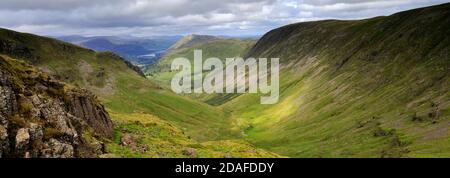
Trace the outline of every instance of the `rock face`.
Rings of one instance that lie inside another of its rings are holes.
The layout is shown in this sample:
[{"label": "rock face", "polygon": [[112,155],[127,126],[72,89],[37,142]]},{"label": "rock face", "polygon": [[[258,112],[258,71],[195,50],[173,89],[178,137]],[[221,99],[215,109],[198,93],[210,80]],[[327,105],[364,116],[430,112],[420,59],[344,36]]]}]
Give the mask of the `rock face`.
[{"label": "rock face", "polygon": [[9,55],[20,58],[25,58],[30,60],[30,62],[36,62],[37,60],[37,58],[36,57],[32,55],[31,50],[26,47],[22,45],[9,40],[0,39],[0,53]]},{"label": "rock face", "polygon": [[59,82],[53,79],[46,74],[20,61],[4,56],[0,56],[0,157],[44,157],[59,158],[82,157],[95,157],[102,152],[101,140],[112,136],[113,132],[113,124],[103,106],[98,102],[96,97],[88,91],[67,85]]}]

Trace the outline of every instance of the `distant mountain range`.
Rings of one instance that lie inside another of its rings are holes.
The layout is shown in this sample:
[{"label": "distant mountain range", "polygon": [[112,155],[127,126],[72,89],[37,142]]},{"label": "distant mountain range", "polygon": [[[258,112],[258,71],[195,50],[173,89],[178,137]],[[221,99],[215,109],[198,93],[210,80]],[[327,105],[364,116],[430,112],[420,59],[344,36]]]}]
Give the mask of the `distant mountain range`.
[{"label": "distant mountain range", "polygon": [[117,36],[97,36],[87,37],[76,35],[70,36],[64,36],[56,37],[57,39],[77,45],[92,49],[99,52],[102,51],[109,51],[113,52],[117,54],[136,65],[140,67],[144,67],[150,65],[154,63],[163,55],[165,51],[180,39],[183,37],[181,36],[165,36],[143,37]]}]

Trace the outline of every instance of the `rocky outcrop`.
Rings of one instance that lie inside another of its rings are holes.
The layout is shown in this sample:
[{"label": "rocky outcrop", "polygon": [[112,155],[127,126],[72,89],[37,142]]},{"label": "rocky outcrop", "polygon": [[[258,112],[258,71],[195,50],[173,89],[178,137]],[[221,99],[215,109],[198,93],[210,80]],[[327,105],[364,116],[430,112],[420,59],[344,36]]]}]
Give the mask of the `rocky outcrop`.
[{"label": "rocky outcrop", "polygon": [[30,49],[25,46],[24,46],[19,43],[15,43],[14,41],[10,40],[0,39],[0,53],[3,54],[7,54],[17,58],[22,58],[27,59],[32,63],[36,63],[38,59],[37,57],[33,55]]},{"label": "rocky outcrop", "polygon": [[56,158],[85,157],[95,157],[103,152],[101,140],[112,136],[113,132],[113,124],[103,106],[98,102],[96,97],[88,91],[67,85],[59,82],[53,79],[46,74],[20,61],[4,56],[0,56],[0,157],[47,157]]}]

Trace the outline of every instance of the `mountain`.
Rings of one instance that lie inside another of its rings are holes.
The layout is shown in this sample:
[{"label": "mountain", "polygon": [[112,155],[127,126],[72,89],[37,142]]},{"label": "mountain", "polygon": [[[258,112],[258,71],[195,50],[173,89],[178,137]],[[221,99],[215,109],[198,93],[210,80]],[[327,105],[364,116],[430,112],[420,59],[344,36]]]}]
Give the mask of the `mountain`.
[{"label": "mountain", "polygon": [[[90,38],[79,35],[70,35],[68,36],[64,36],[54,37],[56,38],[62,41],[63,41],[76,44],[80,44],[84,41],[89,39]],[[49,36],[50,39],[53,36]]]},{"label": "mountain", "polygon": [[[170,70],[172,60],[179,57],[183,57],[190,60],[193,65],[194,57],[194,50],[198,49],[202,50],[203,61],[211,57],[216,57],[222,60],[232,57],[242,57],[247,53],[256,42],[255,40],[228,39],[214,38],[210,37],[209,40],[194,40],[189,42],[189,45],[183,45],[177,49],[173,48],[168,52],[155,64],[143,69],[144,73],[151,79],[165,88],[170,89],[170,80],[176,74]],[[232,94],[215,95],[203,94],[199,94],[197,95],[186,95],[202,102],[213,105],[219,105],[223,103],[220,101],[225,101],[230,98],[237,96]],[[188,36],[176,43],[181,44],[187,41],[184,39],[189,39],[193,38]]]},{"label": "mountain", "polygon": [[[221,110],[200,102],[174,94],[142,76],[142,73],[126,60],[111,52],[98,52],[54,39],[4,29],[0,29],[0,53],[5,59],[14,58],[20,63],[29,63],[19,68],[3,67],[19,74],[29,74],[28,68],[38,68],[43,75],[47,75],[57,82],[61,81],[75,88],[84,88],[79,90],[80,96],[73,94],[75,98],[82,99],[86,95],[96,99],[96,104],[83,100],[74,104],[78,108],[86,108],[102,104],[113,122],[114,127],[111,135],[100,137],[93,133],[77,134],[91,136],[84,139],[96,143],[94,147],[102,150],[86,157],[231,157],[278,157],[278,155],[255,147],[240,138],[240,130],[229,127],[228,114]],[[31,87],[35,87],[34,82],[17,90],[28,97],[27,91],[35,92],[45,98],[54,93],[58,94],[51,106],[46,106],[45,110],[50,110],[49,113],[56,116],[72,112],[71,104],[64,105],[65,99],[72,99],[60,88],[69,88],[58,85],[57,89],[49,89],[49,94],[42,94]],[[25,120],[24,127],[18,137],[28,138],[26,130],[31,139],[32,134],[27,124],[31,117],[24,115],[15,120],[20,123]],[[60,135],[58,131],[45,124],[41,128],[48,131],[51,137],[54,132],[56,138],[66,138]],[[6,83],[22,86],[22,81],[7,79]],[[12,138],[18,134],[14,131],[6,135],[2,132],[2,138]],[[52,141],[57,146],[58,150],[71,148]],[[74,126],[84,123],[72,117]],[[89,120],[96,119],[89,115],[79,118]],[[23,157],[21,150],[18,155],[6,155],[10,157]],[[0,97],[9,97],[8,92],[3,94],[3,87]],[[7,128],[2,117],[1,127]],[[80,155],[74,150],[75,157],[84,157]],[[92,125],[90,130],[97,129],[97,125]],[[23,81],[34,81],[28,78],[24,77]],[[34,108],[35,106],[27,105],[23,108]],[[41,157],[30,153],[29,157]],[[73,116],[80,113],[74,109]],[[61,157],[53,154],[48,157]],[[66,118],[60,116],[58,121]],[[72,146],[76,151],[79,147]],[[35,77],[32,72],[29,77]],[[95,95],[90,96],[89,91]],[[4,105],[15,106],[8,103]],[[60,109],[60,104],[65,107]],[[50,121],[56,118],[50,117]]]},{"label": "mountain", "polygon": [[246,56],[272,58],[280,58],[280,102],[274,105],[259,105],[259,96],[248,94],[237,97],[219,106],[233,113],[232,118],[239,120],[247,136],[246,139],[258,146],[286,156],[299,157],[450,157],[450,147],[450,55],[450,3],[398,13],[387,17],[378,17],[370,19],[347,21],[331,20],[291,24],[271,31],[264,35],[249,52]]},{"label": "mountain", "polygon": [[[97,38],[95,39],[88,40],[86,41],[81,43],[81,45],[90,49],[92,49],[96,51],[105,51],[112,50],[116,48],[115,44],[114,44],[107,39],[103,38]],[[143,50],[140,48],[136,50]]]},{"label": "mountain", "polygon": [[166,84],[171,83],[164,80],[159,80],[158,77],[163,75],[167,72],[170,72],[170,65],[173,59],[180,57],[188,58],[192,63],[194,55],[194,50],[198,49],[203,51],[203,58],[206,59],[212,57],[217,57],[221,59],[224,59],[228,57],[232,57],[241,56],[245,55],[256,42],[257,41],[251,40],[229,39],[223,39],[215,37],[210,36],[206,36],[201,40],[194,40],[190,41],[186,40],[194,38],[190,35],[178,41],[176,44],[181,45],[178,47],[172,46],[172,48],[156,63],[144,69],[144,73],[151,75],[155,75],[155,79]]},{"label": "mountain", "polygon": [[219,39],[218,37],[206,35],[202,35],[190,34],[177,41],[176,43],[169,48],[169,50],[175,50],[183,48],[186,48],[198,43],[215,40]]},{"label": "mountain", "polygon": [[118,54],[125,59],[141,67],[146,67],[144,66],[150,65],[156,62],[168,48],[182,37],[176,36],[166,36],[144,37],[111,36],[98,36],[86,37],[74,35],[72,36],[61,36],[57,38],[63,41],[82,46],[99,52],[104,51],[110,51]]},{"label": "mountain", "polygon": [[93,94],[85,90],[59,82],[55,80],[45,73],[21,61],[2,55],[0,55],[0,130],[0,157],[59,157],[63,158],[78,157],[95,157],[103,153],[103,148],[101,140],[113,137],[113,124],[108,114]]}]

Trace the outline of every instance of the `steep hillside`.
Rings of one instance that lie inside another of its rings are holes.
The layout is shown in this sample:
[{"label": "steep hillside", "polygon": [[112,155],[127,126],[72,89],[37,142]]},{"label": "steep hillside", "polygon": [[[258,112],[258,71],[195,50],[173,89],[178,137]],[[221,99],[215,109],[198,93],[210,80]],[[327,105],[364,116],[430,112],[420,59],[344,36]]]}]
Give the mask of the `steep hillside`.
[{"label": "steep hillside", "polygon": [[113,124],[103,106],[99,103],[94,95],[87,91],[62,83],[58,82],[39,70],[21,61],[0,55],[0,157],[95,157],[104,153],[102,143],[98,140],[105,140],[113,137]]},{"label": "steep hillside", "polygon": [[296,157],[450,157],[450,55],[450,4],[437,6],[404,12],[385,17],[354,21],[339,21],[333,20],[293,24],[273,30],[262,37],[246,56],[259,57],[276,57],[281,59],[281,70],[280,83],[281,99],[277,105],[259,105],[259,95],[243,95],[221,106],[232,114],[247,135],[247,139],[259,146],[284,155]]}]

